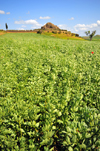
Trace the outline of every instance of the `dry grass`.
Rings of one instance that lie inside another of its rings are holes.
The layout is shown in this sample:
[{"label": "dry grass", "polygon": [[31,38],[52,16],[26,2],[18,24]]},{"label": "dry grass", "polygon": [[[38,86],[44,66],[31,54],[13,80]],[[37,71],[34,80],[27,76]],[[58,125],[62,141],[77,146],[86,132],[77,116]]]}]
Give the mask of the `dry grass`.
[{"label": "dry grass", "polygon": [[6,32],[2,31],[0,31],[0,35],[6,34]]},{"label": "dry grass", "polygon": [[51,36],[58,38],[70,40],[85,40],[83,38],[79,37],[72,36],[69,34],[62,33],[60,34],[56,33],[58,34],[55,34],[51,32],[47,33],[48,32],[44,32],[43,34],[42,32],[42,35],[46,35]]}]

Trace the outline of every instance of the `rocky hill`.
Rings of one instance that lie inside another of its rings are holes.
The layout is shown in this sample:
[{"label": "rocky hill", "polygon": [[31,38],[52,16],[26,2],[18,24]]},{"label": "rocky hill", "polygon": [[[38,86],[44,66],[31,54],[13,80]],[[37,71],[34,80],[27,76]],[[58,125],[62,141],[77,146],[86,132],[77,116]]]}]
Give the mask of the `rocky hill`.
[{"label": "rocky hill", "polygon": [[43,26],[42,25],[41,29],[46,30],[50,29],[51,30],[60,30],[60,28],[53,24],[49,22],[47,23]]}]

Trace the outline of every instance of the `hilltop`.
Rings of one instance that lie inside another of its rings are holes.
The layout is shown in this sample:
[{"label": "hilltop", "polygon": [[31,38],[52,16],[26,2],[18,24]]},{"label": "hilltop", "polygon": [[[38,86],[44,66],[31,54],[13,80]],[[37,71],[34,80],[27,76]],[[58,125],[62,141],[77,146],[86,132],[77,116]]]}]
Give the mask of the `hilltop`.
[{"label": "hilltop", "polygon": [[60,30],[59,26],[58,28],[57,25],[55,25],[50,22],[47,23],[43,26],[40,28],[44,30],[50,30],[48,29],[52,30],[50,29],[54,30],[52,29],[56,30]]}]

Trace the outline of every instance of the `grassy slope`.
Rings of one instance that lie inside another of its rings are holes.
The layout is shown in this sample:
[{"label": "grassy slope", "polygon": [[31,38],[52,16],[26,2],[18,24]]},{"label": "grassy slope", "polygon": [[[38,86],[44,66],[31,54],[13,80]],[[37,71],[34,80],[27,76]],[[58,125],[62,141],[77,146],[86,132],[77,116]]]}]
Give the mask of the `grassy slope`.
[{"label": "grassy slope", "polygon": [[52,32],[46,33],[48,32],[44,32],[43,34],[42,32],[42,35],[55,36],[53,37],[64,39],[77,40],[85,40],[83,38],[72,36],[65,36],[67,35],[63,33],[59,34],[53,34]]},{"label": "grassy slope", "polygon": [[95,35],[97,36],[94,36],[93,40],[95,40],[100,41],[100,35]]}]

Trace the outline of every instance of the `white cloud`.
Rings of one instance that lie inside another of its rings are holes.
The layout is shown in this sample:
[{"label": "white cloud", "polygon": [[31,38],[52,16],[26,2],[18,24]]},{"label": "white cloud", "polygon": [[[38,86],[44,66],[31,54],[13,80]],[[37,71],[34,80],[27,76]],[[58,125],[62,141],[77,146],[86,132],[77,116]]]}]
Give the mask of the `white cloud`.
[{"label": "white cloud", "polygon": [[27,27],[24,25],[20,26],[23,27]]},{"label": "white cloud", "polygon": [[77,27],[81,28],[85,27],[85,24],[78,24],[74,26]]},{"label": "white cloud", "polygon": [[83,31],[95,28],[98,26],[96,23],[95,23],[88,25],[82,24],[78,24],[74,26],[75,31]]},{"label": "white cloud", "polygon": [[90,25],[93,26],[91,28],[99,26],[95,23],[94,23]]},{"label": "white cloud", "polygon": [[21,24],[26,25],[24,24],[33,25],[32,28],[39,28],[43,25],[41,24],[40,24],[35,20],[29,19],[31,20],[25,20],[27,21],[22,20],[13,22],[16,24]]},{"label": "white cloud", "polygon": [[74,20],[74,18],[72,17],[68,20]]},{"label": "white cloud", "polygon": [[35,20],[29,19],[31,20],[25,20],[27,21],[22,20],[18,21],[15,21],[15,24],[30,24],[38,26],[41,26],[41,24],[40,24]]},{"label": "white cloud", "polygon": [[0,14],[5,14],[5,12],[1,10],[0,9]]},{"label": "white cloud", "polygon": [[26,14],[30,14],[29,10]]},{"label": "white cloud", "polygon": [[85,36],[84,32],[90,30],[91,32],[95,30],[96,30],[96,33],[100,34],[100,25],[99,27],[100,23],[100,20],[98,20],[97,23],[87,24],[77,24],[72,28],[69,27],[65,24],[61,24],[57,26],[61,29],[64,29],[72,32],[73,33],[78,33],[78,34],[83,36],[84,34]]},{"label": "white cloud", "polygon": [[77,28],[76,30],[75,28],[75,32],[78,32]]},{"label": "white cloud", "polygon": [[48,16],[44,17],[41,17],[40,15],[39,19],[49,19],[52,18]]},{"label": "white cloud", "polygon": [[10,12],[5,13],[8,14],[10,14]]},{"label": "white cloud", "polygon": [[[0,14],[5,14],[5,11],[0,10]],[[11,13],[9,12],[6,13],[7,15]]]},{"label": "white cloud", "polygon": [[97,21],[98,27],[100,24],[100,20]]}]

